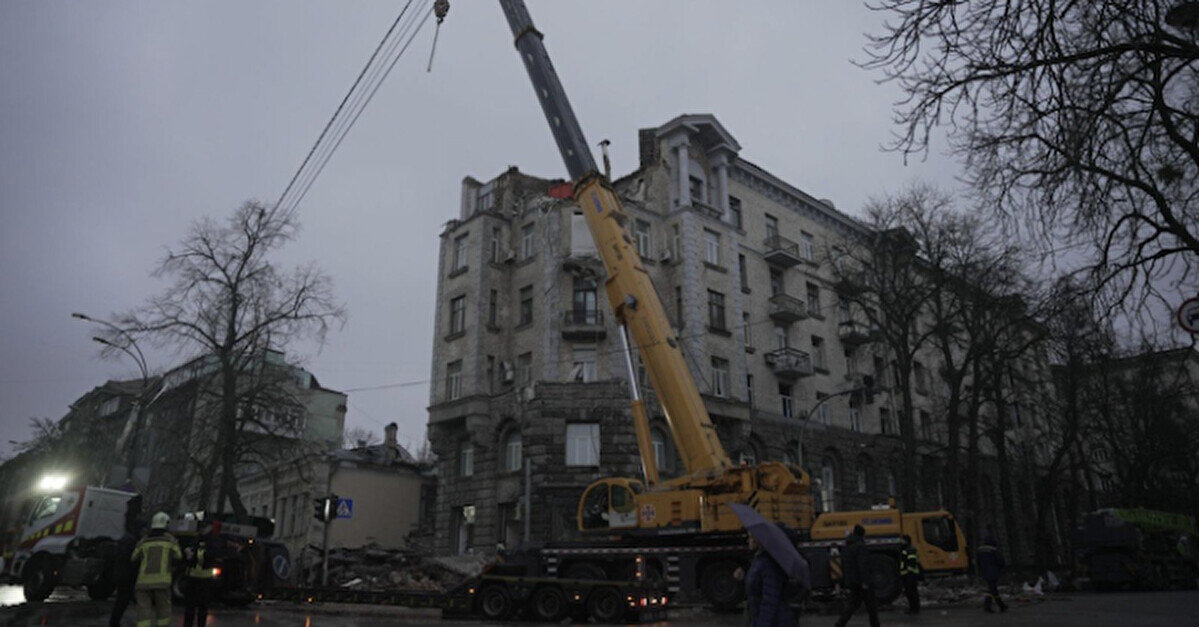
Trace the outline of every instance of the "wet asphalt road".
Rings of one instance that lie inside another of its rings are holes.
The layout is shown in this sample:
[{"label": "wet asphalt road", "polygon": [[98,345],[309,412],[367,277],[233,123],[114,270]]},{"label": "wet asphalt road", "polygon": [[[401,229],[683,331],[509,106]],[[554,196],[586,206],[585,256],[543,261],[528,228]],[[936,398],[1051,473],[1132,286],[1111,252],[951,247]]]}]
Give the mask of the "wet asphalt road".
[{"label": "wet asphalt road", "polygon": [[[977,604],[966,604],[944,609],[931,608],[918,617],[909,617],[895,610],[881,613],[883,625],[928,626],[964,626],[968,625],[1078,627],[1147,627],[1199,625],[1199,591],[1181,592],[1096,594],[1084,593],[1054,595],[1039,603],[1017,604],[1006,614],[987,615]],[[242,610],[217,608],[209,618],[208,627],[380,627],[386,625],[440,625],[447,627],[476,624],[470,621],[441,621],[436,611],[354,606],[323,606],[303,609],[293,605],[263,605]],[[110,603],[66,599],[60,595],[55,602],[0,609],[0,626],[57,626],[106,627]],[[698,627],[739,627],[745,623],[740,616],[685,609],[672,614],[671,625],[694,625]],[[836,618],[830,614],[805,616],[802,625],[832,625]],[[867,625],[864,616],[859,615],[849,625]],[[125,626],[133,626],[133,613],[125,617]],[[6,599],[7,587],[0,587],[0,600]],[[182,624],[181,613],[177,611],[174,626]],[[528,625],[536,623],[509,622],[502,625]]]}]

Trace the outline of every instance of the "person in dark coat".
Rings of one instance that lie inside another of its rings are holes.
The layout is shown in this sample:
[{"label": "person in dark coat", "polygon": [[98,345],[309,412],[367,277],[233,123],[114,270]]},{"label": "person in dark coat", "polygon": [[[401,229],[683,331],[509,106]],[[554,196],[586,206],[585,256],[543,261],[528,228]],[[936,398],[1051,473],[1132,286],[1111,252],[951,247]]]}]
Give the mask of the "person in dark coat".
[{"label": "person in dark coat", "polygon": [[850,593],[845,609],[837,622],[837,627],[844,627],[861,605],[865,604],[871,627],[879,627],[876,600],[869,583],[869,551],[865,544],[865,529],[860,525],[855,525],[852,533],[847,539],[842,555],[842,584]]},{"label": "person in dark coat", "polygon": [[118,540],[115,546],[113,570],[112,576],[115,584],[116,594],[109,621],[110,627],[120,627],[124,613],[132,601],[136,572],[131,563],[131,557],[142,532],[139,521],[141,506],[141,496],[133,496],[127,503],[123,535]]},{"label": "person in dark coat", "polygon": [[747,624],[751,627],[790,627],[795,624],[785,593],[788,582],[788,576],[774,558],[765,551],[757,540],[750,536],[749,541],[750,548],[755,551],[755,555],[745,576],[748,618]]},{"label": "person in dark coat", "polygon": [[988,532],[977,552],[977,563],[980,575],[988,587],[988,593],[984,605],[985,612],[994,613],[993,605],[998,605],[1000,612],[1006,612],[1007,607],[999,594],[997,585],[1002,571],[1006,567],[1006,562],[993,533]]},{"label": "person in dark coat", "polygon": [[918,585],[923,576],[917,552],[911,543],[910,535],[904,535],[900,558],[900,564],[899,569],[904,592],[908,603],[907,614],[918,614],[920,610],[920,602]]}]

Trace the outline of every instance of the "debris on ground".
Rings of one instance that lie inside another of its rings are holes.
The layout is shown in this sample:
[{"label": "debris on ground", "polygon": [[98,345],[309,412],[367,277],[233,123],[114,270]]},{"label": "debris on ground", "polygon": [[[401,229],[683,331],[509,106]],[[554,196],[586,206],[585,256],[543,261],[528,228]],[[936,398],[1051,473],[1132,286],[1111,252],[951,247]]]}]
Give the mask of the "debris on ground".
[{"label": "debris on ground", "polygon": [[[448,590],[468,577],[478,575],[491,560],[478,556],[431,557],[418,550],[408,549],[388,549],[372,544],[359,548],[343,548],[330,550],[328,559],[329,569],[328,585],[351,589],[374,590],[423,590],[436,592]],[[320,568],[319,564],[309,570],[310,585],[319,582]]]}]

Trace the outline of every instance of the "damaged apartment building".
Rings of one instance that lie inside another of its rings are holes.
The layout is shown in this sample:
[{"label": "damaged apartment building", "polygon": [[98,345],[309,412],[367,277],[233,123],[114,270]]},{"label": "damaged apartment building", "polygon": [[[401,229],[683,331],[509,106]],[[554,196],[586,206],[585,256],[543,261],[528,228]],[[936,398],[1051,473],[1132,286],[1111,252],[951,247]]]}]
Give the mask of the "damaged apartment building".
[{"label": "damaged apartment building", "polygon": [[[836,279],[822,251],[828,243],[867,230],[863,224],[740,157],[738,141],[712,115],[684,115],[639,134],[640,168],[614,182],[630,218],[630,233],[682,343],[692,372],[726,449],[734,462],[781,460],[802,464],[814,478],[815,496],[824,510],[868,507],[896,495],[898,449],[896,403],[885,394],[866,399],[849,395],[820,400],[861,385],[866,372],[885,382],[887,369],[864,318],[839,297]],[[488,183],[464,179],[459,214],[441,233],[428,437],[439,461],[436,518],[437,550],[453,553],[519,546],[525,539],[558,540],[573,537],[579,496],[590,482],[604,476],[641,476],[623,351],[603,286],[603,269],[568,182],[535,178],[512,168]],[[654,455],[664,477],[681,471],[668,430],[643,371],[637,373],[649,407]],[[931,364],[916,371],[918,434],[932,452],[937,437]],[[939,474],[930,466],[919,507],[936,507]],[[820,403],[805,427],[800,419]]]}]

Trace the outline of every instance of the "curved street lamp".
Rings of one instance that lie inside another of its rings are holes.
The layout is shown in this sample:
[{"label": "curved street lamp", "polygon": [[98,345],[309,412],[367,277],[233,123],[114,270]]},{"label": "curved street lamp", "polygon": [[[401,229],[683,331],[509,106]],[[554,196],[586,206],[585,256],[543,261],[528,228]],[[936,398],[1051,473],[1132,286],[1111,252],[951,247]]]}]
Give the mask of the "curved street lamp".
[{"label": "curved street lamp", "polygon": [[137,453],[140,448],[140,439],[142,428],[142,404],[150,386],[150,374],[144,354],[131,334],[127,331],[110,322],[94,318],[80,312],[72,312],[71,317],[80,320],[104,326],[111,330],[125,341],[119,343],[97,336],[91,337],[94,342],[122,352],[129,356],[139,368],[141,375],[141,390],[134,398],[131,410],[133,414],[131,440],[125,452],[125,471],[121,483],[131,482]]}]

